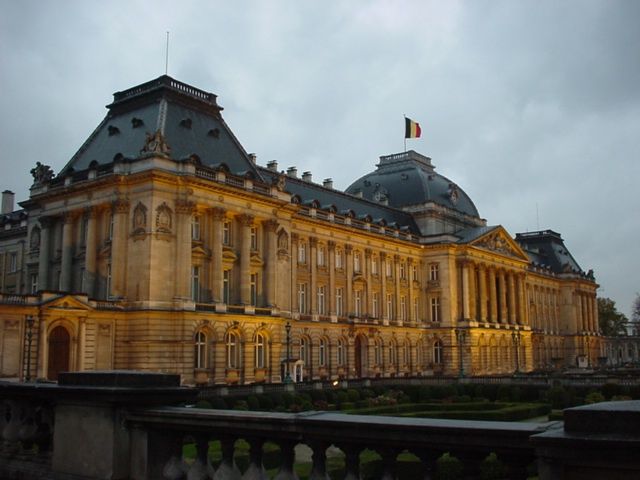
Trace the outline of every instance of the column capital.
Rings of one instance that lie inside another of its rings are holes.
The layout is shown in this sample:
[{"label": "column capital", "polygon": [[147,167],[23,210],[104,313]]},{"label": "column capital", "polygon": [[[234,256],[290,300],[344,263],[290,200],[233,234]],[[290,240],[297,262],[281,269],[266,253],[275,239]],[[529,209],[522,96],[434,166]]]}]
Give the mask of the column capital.
[{"label": "column capital", "polygon": [[55,222],[55,221],[54,217],[50,216],[40,216],[38,220],[40,225],[42,229],[47,229],[51,227]]},{"label": "column capital", "polygon": [[311,248],[316,248],[318,243],[318,238],[316,237],[309,237],[309,243]]},{"label": "column capital", "polygon": [[130,207],[130,203],[128,200],[124,199],[117,199],[112,202],[112,209],[113,213],[128,213]]},{"label": "column capital", "polygon": [[182,199],[177,199],[175,202],[176,213],[189,214],[193,214],[196,209],[196,205],[193,201]]},{"label": "column capital", "polygon": [[350,244],[345,244],[345,245],[344,249],[346,254],[349,255],[351,254],[353,250],[353,246]]},{"label": "column capital", "polygon": [[401,261],[401,256],[398,254],[394,254],[393,257],[394,262],[396,262],[397,263]]},{"label": "column capital", "polygon": [[209,209],[209,211],[211,215],[214,220],[223,220],[226,216],[226,211],[224,208],[220,207],[213,207]]},{"label": "column capital", "polygon": [[382,261],[386,260],[387,255],[386,252],[380,252],[379,256]]},{"label": "column capital", "polygon": [[300,238],[298,233],[293,233],[292,231],[291,236],[291,242],[292,244],[296,244],[299,242],[299,238]]},{"label": "column capital", "polygon": [[69,210],[71,211],[67,211],[62,214],[62,220],[64,224],[72,224],[78,216],[80,212],[77,210]]},{"label": "column capital", "polygon": [[372,252],[371,248],[366,248],[364,251],[365,255],[365,259],[370,259]]},{"label": "column capital", "polygon": [[245,227],[249,227],[253,226],[253,225],[255,218],[253,215],[245,214],[243,214],[238,216],[238,220],[240,221],[241,225]]},{"label": "column capital", "polygon": [[84,215],[88,218],[96,218],[98,214],[98,208],[95,206],[88,206],[83,209],[83,211]]},{"label": "column capital", "polygon": [[329,240],[327,243],[327,244],[329,251],[331,251],[335,250],[336,244],[336,242],[332,240]]},{"label": "column capital", "polygon": [[263,226],[266,232],[275,232],[277,229],[278,225],[279,225],[277,221],[273,219],[270,219],[263,222]]}]

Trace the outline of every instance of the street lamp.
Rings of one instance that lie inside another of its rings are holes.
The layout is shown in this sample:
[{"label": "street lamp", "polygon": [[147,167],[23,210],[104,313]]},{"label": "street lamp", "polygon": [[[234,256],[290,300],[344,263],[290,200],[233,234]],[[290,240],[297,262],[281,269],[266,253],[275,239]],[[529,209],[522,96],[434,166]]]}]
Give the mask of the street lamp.
[{"label": "street lamp", "polygon": [[521,338],[520,337],[520,333],[519,331],[516,331],[512,332],[512,338],[515,348],[515,363],[516,361],[515,370],[515,374],[519,373],[519,350]]},{"label": "street lamp", "polygon": [[456,329],[455,332],[458,344],[459,358],[459,377],[462,378],[464,377],[463,352],[463,349],[465,341],[466,335],[466,331],[462,329]]},{"label": "street lamp", "polygon": [[285,372],[285,376],[284,383],[288,384],[292,383],[292,379],[290,375],[290,339],[291,325],[288,320],[285,325],[286,335],[286,349]]},{"label": "street lamp", "polygon": [[33,335],[33,328],[35,320],[33,316],[27,314],[26,319],[26,327],[27,347],[26,358],[27,362],[25,379],[28,383],[31,379],[31,354]]}]

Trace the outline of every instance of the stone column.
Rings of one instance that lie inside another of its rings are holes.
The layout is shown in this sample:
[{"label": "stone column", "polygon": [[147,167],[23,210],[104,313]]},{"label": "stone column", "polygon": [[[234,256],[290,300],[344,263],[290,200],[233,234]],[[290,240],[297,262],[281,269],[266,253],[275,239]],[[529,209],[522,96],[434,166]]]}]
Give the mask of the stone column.
[{"label": "stone column", "polygon": [[196,207],[193,202],[185,200],[176,200],[175,204],[176,214],[176,264],[174,297],[180,299],[187,299],[191,298],[191,268],[192,264],[191,259],[191,234],[192,216]]},{"label": "stone column", "polygon": [[413,259],[409,258],[407,263],[408,279],[408,296],[407,317],[407,321],[411,322],[415,320],[417,321],[417,318],[414,318],[414,308],[413,301],[414,297],[413,292],[413,281],[412,277],[413,273]]},{"label": "stone column", "polygon": [[525,278],[523,274],[518,274],[516,277],[516,286],[518,298],[518,316],[517,323],[521,325],[526,325],[530,322],[527,321],[527,313],[525,291]]},{"label": "stone column", "polygon": [[597,302],[596,297],[597,296],[593,295],[590,300],[592,319],[592,331],[597,334],[599,330],[598,326],[597,307]]},{"label": "stone column", "polygon": [[372,252],[370,248],[366,248],[364,253],[364,257],[365,279],[366,283],[365,290],[365,298],[363,304],[364,308],[363,308],[365,316],[372,314],[372,299],[371,276],[371,260]]},{"label": "stone column", "polygon": [[388,261],[385,252],[380,252],[380,264],[381,270],[380,274],[381,282],[381,289],[380,308],[381,316],[383,320],[388,320],[390,317],[390,312],[387,311],[387,289],[386,262]]},{"label": "stone column", "polygon": [[240,265],[240,303],[243,305],[249,305],[251,301],[250,264],[251,246],[251,229],[253,225],[254,219],[253,215],[244,214],[239,216],[239,220],[241,225],[241,242]]},{"label": "stone column", "polygon": [[489,318],[491,322],[497,322],[498,320],[497,292],[496,287],[496,273],[494,267],[489,267],[489,281],[490,303],[490,313]]},{"label": "stone column", "polygon": [[461,320],[469,320],[470,316],[469,295],[469,261],[461,261],[462,281],[462,290],[461,294],[462,298],[462,315]]},{"label": "stone column", "polygon": [[50,217],[41,217],[39,221],[41,228],[41,234],[39,254],[38,277],[38,290],[47,290],[49,287],[49,283],[48,279],[49,275],[50,249],[50,233],[53,222]]},{"label": "stone column", "polygon": [[223,243],[222,230],[226,212],[223,208],[215,207],[210,210],[212,222],[211,247],[212,254],[210,268],[212,299],[213,303],[219,303],[223,302]]},{"label": "stone column", "polygon": [[499,299],[500,323],[508,323],[507,310],[507,291],[506,285],[505,272],[501,270],[498,274],[499,288],[500,292]]},{"label": "stone column", "polygon": [[290,309],[292,313],[299,310],[298,306],[297,285],[297,275],[298,263],[297,259],[298,251],[299,235],[295,233],[291,233],[291,253],[290,257],[291,267],[291,271],[290,304]]},{"label": "stone column", "polygon": [[87,232],[85,250],[85,269],[84,273],[85,277],[83,280],[86,294],[91,298],[96,294],[95,289],[95,284],[97,272],[97,251],[98,247],[97,243],[97,212],[95,207],[90,207],[86,209],[87,221]]},{"label": "stone column", "polygon": [[107,296],[121,297],[125,297],[127,260],[128,221],[129,203],[127,200],[119,199],[113,202],[113,232],[111,246],[111,292],[107,292]]},{"label": "stone column", "polygon": [[486,322],[487,318],[487,298],[486,273],[484,265],[480,264],[479,267],[479,285],[480,321]]},{"label": "stone column", "polygon": [[401,295],[400,292],[401,281],[400,276],[400,263],[401,259],[399,255],[394,255],[393,259],[394,263],[394,283],[395,289],[394,293],[395,299],[395,320],[399,322],[401,318],[400,303],[401,305],[400,298]]},{"label": "stone column", "polygon": [[63,215],[62,248],[61,265],[60,284],[58,288],[63,291],[68,292],[72,290],[72,282],[71,278],[72,270],[73,248],[73,224],[76,216],[71,212],[67,212]]},{"label": "stone column", "polygon": [[346,244],[344,249],[345,253],[346,271],[346,287],[345,310],[345,314],[348,315],[353,313],[353,307],[352,303],[353,299],[353,257],[352,252],[353,248],[351,244]]},{"label": "stone column", "polygon": [[84,371],[84,360],[86,337],[86,317],[80,317],[78,323],[79,323],[78,336],[78,345],[76,359],[76,371]]},{"label": "stone column", "polygon": [[516,297],[514,275],[511,271],[508,274],[508,316],[510,324],[515,325],[516,323]]},{"label": "stone column", "polygon": [[329,290],[328,295],[329,301],[328,310],[330,315],[332,316],[336,315],[336,309],[335,292],[336,288],[335,279],[335,248],[336,246],[335,241],[328,241],[329,271]]},{"label": "stone column", "polygon": [[267,247],[266,258],[267,263],[266,267],[265,296],[267,306],[275,306],[276,302],[276,295],[277,277],[276,273],[277,259],[277,241],[276,232],[278,225],[277,220],[268,220],[262,224],[266,233],[266,249]]},{"label": "stone column", "polygon": [[478,320],[478,315],[477,274],[476,265],[474,262],[470,262],[469,267],[469,318],[472,320]]},{"label": "stone column", "polygon": [[313,315],[317,315],[317,245],[318,241],[317,237],[309,237],[310,254],[308,260],[310,272],[310,313]]}]

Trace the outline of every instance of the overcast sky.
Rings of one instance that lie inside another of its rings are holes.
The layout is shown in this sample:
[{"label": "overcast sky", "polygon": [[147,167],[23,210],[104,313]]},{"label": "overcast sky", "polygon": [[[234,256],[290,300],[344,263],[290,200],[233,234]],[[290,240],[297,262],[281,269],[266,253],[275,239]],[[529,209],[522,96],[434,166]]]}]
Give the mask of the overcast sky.
[{"label": "overcast sky", "polygon": [[502,224],[511,234],[549,228],[559,232],[583,270],[594,269],[601,295],[614,299],[622,313],[629,314],[632,300],[640,289],[640,1],[327,1],[90,1],[0,0],[0,189],[14,190],[18,200],[26,200],[32,179],[29,172],[38,160],[59,171],[103,118],[114,93],[157,77],[165,72],[166,30],[170,31],[169,74],[179,80],[217,94],[226,120],[248,152],[256,152],[260,165],[276,158],[282,169],[293,165],[313,173],[315,182],[331,176],[338,188],[346,188],[353,180],[374,169],[379,156],[403,151],[403,113],[421,123],[423,138],[409,141],[407,146],[431,157],[438,171],[466,190],[489,225]]}]

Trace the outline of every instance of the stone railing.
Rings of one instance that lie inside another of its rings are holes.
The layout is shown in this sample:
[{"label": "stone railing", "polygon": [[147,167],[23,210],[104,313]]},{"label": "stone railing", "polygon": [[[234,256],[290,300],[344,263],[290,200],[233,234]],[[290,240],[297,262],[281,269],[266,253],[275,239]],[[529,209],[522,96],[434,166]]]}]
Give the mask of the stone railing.
[{"label": "stone railing", "polygon": [[[640,478],[640,462],[636,454],[640,445],[640,401],[612,402],[565,410],[566,426],[559,422],[523,423],[418,419],[349,415],[330,412],[278,413],[211,410],[166,406],[193,402],[197,391],[179,386],[179,376],[130,372],[61,373],[59,384],[20,384],[0,382],[0,401],[3,406],[0,424],[3,442],[0,452],[0,478],[79,480],[84,479],[190,479],[268,479],[263,463],[263,445],[269,441],[280,448],[277,480],[294,480],[297,446],[306,445],[306,461],[312,464],[310,479],[327,479],[327,452],[344,458],[344,479],[360,479],[360,454],[366,449],[376,451],[381,458],[381,479],[397,479],[398,454],[407,451],[415,455],[422,471],[417,478],[430,478],[437,458],[448,451],[462,462],[465,478],[478,478],[481,463],[491,451],[507,467],[507,478],[527,478],[527,466],[537,462],[540,480],[563,478]],[[249,443],[248,466],[242,474],[233,460],[239,438]],[[222,460],[213,467],[208,455],[211,440],[220,441]],[[195,458],[184,458],[185,445],[196,451]]]}]

